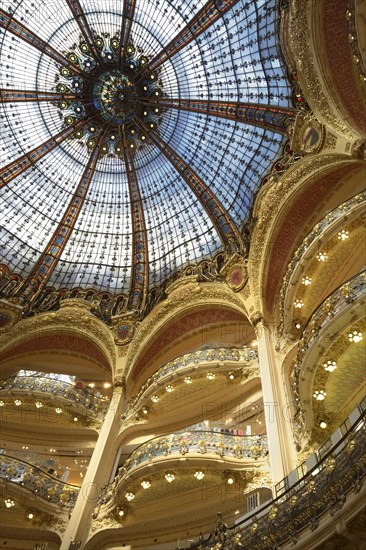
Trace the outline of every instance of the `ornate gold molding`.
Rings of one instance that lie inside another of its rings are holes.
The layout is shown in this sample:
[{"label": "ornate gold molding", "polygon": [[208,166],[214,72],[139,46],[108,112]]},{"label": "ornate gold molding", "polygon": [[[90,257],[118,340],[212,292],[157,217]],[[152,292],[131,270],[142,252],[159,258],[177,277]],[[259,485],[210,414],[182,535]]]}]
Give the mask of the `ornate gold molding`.
[{"label": "ornate gold molding", "polygon": [[264,256],[268,243],[268,239],[277,216],[284,204],[288,202],[290,196],[308,180],[315,175],[319,178],[321,171],[345,162],[350,160],[348,156],[331,153],[315,155],[310,155],[301,159],[291,167],[279,178],[277,182],[273,180],[268,182],[261,192],[256,202],[254,214],[259,219],[253,231],[248,264],[250,281],[257,308],[261,311],[261,283],[262,279],[261,268],[268,263],[264,260]]},{"label": "ornate gold molding", "polygon": [[240,255],[235,252],[225,263],[220,273],[223,277],[229,287],[235,292],[241,291],[244,287],[248,280],[247,260]]},{"label": "ornate gold molding", "polygon": [[311,28],[310,19],[310,13],[314,8],[314,1],[292,0],[290,7],[290,15],[288,19],[288,33],[289,45],[295,62],[299,80],[308,102],[316,116],[331,127],[337,133],[352,141],[358,138],[358,134],[354,133],[344,122],[339,113],[334,111],[326,95],[316,67],[313,61],[314,57],[314,53],[311,45],[314,40],[314,33]]},{"label": "ornate gold molding", "polygon": [[99,349],[101,349],[108,360],[113,374],[116,360],[116,354],[114,342],[109,328],[105,324],[90,313],[91,304],[87,301],[79,299],[66,299],[61,304],[60,310],[55,312],[43,313],[20,321],[12,326],[9,331],[2,335],[0,340],[2,351],[9,348],[51,331],[55,333],[66,332],[71,332],[94,342]]},{"label": "ornate gold molding", "polygon": [[128,371],[131,369],[138,353],[142,351],[145,343],[159,330],[162,325],[168,326],[169,321],[175,320],[177,315],[193,309],[199,306],[217,305],[226,308],[230,307],[243,314],[243,318],[247,313],[242,297],[229,288],[225,283],[198,283],[195,277],[186,277],[175,282],[167,288],[168,298],[159,304],[141,323],[137,329],[128,351],[127,358]]},{"label": "ornate gold molding", "polygon": [[23,308],[10,300],[6,299],[0,299],[0,333],[8,330],[17,322],[21,319]]}]

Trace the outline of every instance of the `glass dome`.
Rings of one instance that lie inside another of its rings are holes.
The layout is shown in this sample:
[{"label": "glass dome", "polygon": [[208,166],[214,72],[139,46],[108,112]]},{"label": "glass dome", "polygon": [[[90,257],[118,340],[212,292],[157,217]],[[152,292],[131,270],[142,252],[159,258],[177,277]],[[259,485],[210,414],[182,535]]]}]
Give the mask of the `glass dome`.
[{"label": "glass dome", "polygon": [[292,112],[291,89],[278,45],[278,6],[276,0],[238,1],[116,0],[4,0],[0,13],[1,73],[0,77],[1,141],[1,257],[10,270],[23,278],[28,295],[46,285],[55,288],[91,288],[134,295],[138,303],[150,288],[161,284],[182,266],[210,257],[218,251],[240,249],[240,232],[249,215],[255,193],[284,141],[284,121]]}]

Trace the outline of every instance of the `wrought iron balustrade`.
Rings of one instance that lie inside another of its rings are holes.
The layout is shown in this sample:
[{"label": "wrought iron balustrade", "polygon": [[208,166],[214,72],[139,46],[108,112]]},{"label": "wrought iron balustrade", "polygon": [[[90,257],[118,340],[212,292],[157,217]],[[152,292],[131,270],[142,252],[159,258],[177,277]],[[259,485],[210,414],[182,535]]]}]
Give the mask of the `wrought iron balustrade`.
[{"label": "wrought iron balustrade", "polygon": [[133,451],[119,471],[113,483],[104,488],[102,499],[104,504],[112,499],[116,489],[133,470],[143,464],[148,463],[157,458],[180,456],[215,455],[216,457],[237,459],[241,460],[250,459],[255,461],[259,459],[265,459],[268,454],[268,446],[266,434],[252,436],[227,434],[220,431],[192,431],[190,432],[183,432],[157,437],[141,445]]},{"label": "wrought iron balustrade", "polygon": [[65,483],[40,469],[26,462],[11,456],[5,455],[0,455],[0,479],[4,482],[13,484],[29,491],[39,498],[61,507],[71,508],[74,506],[79,490],[78,486]]},{"label": "wrought iron balustrade", "polygon": [[312,532],[318,529],[323,517],[329,513],[331,517],[341,509],[351,493],[358,494],[366,477],[366,398],[360,405],[338,429],[337,433],[342,434],[334,444],[335,438],[329,439],[329,445],[323,444],[324,452],[318,452],[301,465],[302,475],[296,482],[291,474],[276,486],[277,498],[273,499],[249,514],[235,526],[229,527],[220,520],[216,528],[206,540],[201,536],[199,541],[189,547],[198,550],[220,548],[227,550],[238,550],[243,547],[253,550],[271,550],[296,544],[304,530]]},{"label": "wrought iron balustrade", "polygon": [[88,390],[77,386],[71,383],[45,376],[27,376],[19,376],[11,377],[6,379],[0,380],[0,395],[4,392],[11,390],[23,390],[26,392],[32,391],[45,393],[64,398],[73,402],[90,410],[96,411],[104,413],[108,408],[109,402],[108,398],[99,397]]},{"label": "wrought iron balustrade", "polygon": [[164,365],[150,377],[140,389],[138,394],[130,401],[129,406],[130,411],[135,409],[138,404],[142,399],[147,391],[158,384],[169,375],[173,375],[181,369],[189,368],[190,366],[194,367],[200,364],[204,364],[228,362],[232,362],[236,363],[238,367],[252,364],[258,362],[258,353],[256,349],[245,347],[241,349],[235,348],[212,348],[197,350],[196,352],[188,353],[168,362]]}]

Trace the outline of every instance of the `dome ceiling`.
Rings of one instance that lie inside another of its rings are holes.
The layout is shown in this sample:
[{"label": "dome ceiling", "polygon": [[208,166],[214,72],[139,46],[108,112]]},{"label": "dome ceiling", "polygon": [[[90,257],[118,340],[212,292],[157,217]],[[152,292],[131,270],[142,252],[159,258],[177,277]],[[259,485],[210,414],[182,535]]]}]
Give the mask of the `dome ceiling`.
[{"label": "dome ceiling", "polygon": [[247,218],[260,181],[281,149],[288,117],[292,114],[291,90],[280,55],[278,40],[279,9],[275,0],[250,2],[239,1],[137,0],[65,0],[54,2],[36,0],[4,1],[0,10],[1,73],[0,77],[1,203],[1,257],[4,264],[23,278],[20,294],[30,297],[43,288],[93,288],[130,295],[129,307],[140,308],[148,289],[161,284],[182,266],[209,257],[221,249],[229,252],[242,249],[240,231]]}]

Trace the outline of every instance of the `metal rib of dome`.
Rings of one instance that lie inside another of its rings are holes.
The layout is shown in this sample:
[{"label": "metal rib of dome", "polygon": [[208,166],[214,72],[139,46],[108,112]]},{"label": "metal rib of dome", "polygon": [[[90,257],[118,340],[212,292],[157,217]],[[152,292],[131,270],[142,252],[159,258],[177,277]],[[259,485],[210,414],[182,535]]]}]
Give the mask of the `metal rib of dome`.
[{"label": "metal rib of dome", "polygon": [[248,218],[254,197],[262,178],[281,148],[288,118],[293,115],[290,86],[279,53],[277,21],[279,13],[276,0],[237,1],[233,0],[159,1],[66,0],[50,2],[43,0],[4,1],[0,10],[0,40],[1,56],[0,95],[1,123],[0,212],[2,223],[0,233],[1,262],[23,279],[17,294],[29,299],[47,285],[54,288],[92,288],[129,295],[129,308],[139,308],[149,288],[159,285],[183,265],[209,257],[220,250],[241,250],[240,227]]}]

